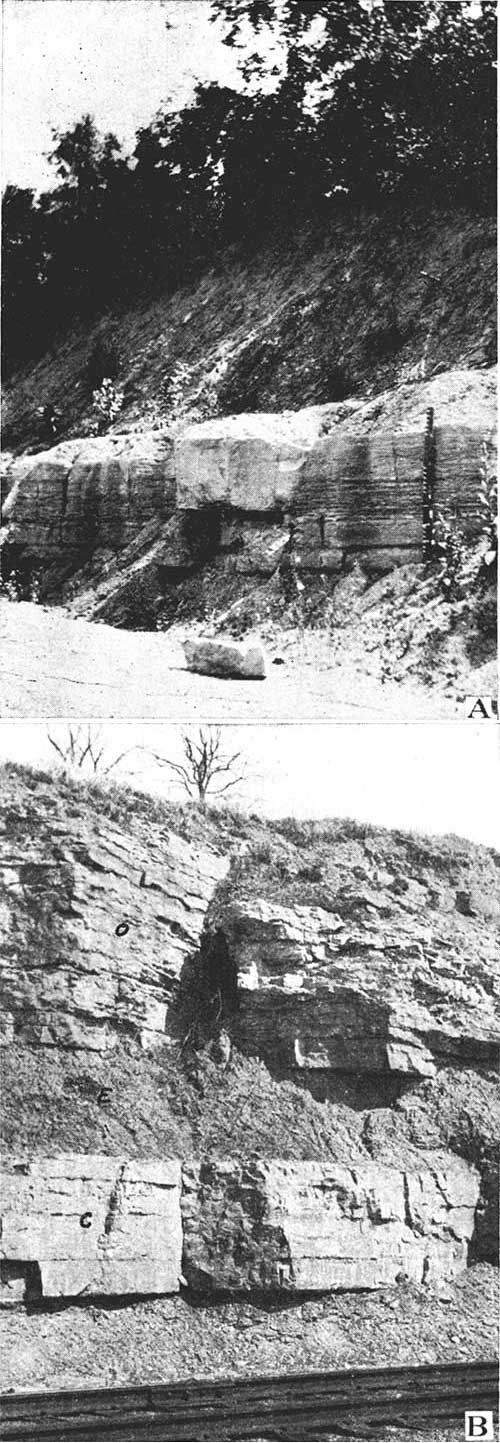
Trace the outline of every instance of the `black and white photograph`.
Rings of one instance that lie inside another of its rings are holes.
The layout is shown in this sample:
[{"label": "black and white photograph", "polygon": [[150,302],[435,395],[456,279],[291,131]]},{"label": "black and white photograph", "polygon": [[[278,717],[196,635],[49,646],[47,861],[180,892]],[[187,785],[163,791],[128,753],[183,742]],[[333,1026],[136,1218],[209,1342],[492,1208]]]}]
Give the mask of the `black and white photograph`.
[{"label": "black and white photograph", "polygon": [[498,1443],[500,1032],[500,766],[497,652],[497,0],[2,0],[2,418],[0,568],[0,1443],[128,1441]]}]

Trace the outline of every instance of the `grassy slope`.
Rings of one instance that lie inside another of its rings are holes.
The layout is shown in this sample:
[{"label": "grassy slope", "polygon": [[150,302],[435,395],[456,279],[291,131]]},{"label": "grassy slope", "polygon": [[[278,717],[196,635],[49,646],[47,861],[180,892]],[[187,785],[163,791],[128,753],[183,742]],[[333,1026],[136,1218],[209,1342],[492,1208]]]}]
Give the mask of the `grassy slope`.
[{"label": "grassy slope", "polygon": [[219,412],[288,408],[343,398],[347,394],[375,392],[405,376],[427,356],[427,373],[457,365],[481,366],[494,363],[496,308],[495,221],[466,213],[424,212],[339,216],[325,229],[272,239],[258,253],[245,255],[235,248],[221,257],[219,264],[173,295],[137,296],[92,326],[80,325],[59,340],[39,363],[13,378],[5,392],[4,445],[19,448],[40,443],[36,407],[51,401],[61,410],[61,435],[83,433],[91,401],[85,369],[98,333],[112,333],[122,360],[118,382],[126,394],[118,429],[163,424],[169,413],[165,384],[179,363],[188,368],[185,402],[196,404],[215,365],[228,363],[218,391]]}]

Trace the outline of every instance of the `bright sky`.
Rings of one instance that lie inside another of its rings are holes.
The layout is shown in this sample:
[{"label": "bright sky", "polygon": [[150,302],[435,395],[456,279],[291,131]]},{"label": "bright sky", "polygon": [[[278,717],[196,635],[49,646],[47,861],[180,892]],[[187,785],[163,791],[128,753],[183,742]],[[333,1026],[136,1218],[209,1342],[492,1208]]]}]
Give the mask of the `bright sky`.
[{"label": "bright sky", "polygon": [[[223,727],[224,752],[243,754],[247,780],[228,797],[247,808],[269,816],[290,815],[313,818],[348,816],[384,826],[441,834],[449,831],[500,848],[500,764],[497,725],[489,723],[453,722],[449,723],[250,726]],[[107,723],[100,728],[110,761],[126,748],[142,746],[175,760],[181,760],[181,729],[175,726],[131,723]],[[0,761],[11,759],[46,766],[54,758],[45,723],[13,722],[0,726]],[[141,789],[178,800],[180,794],[171,772],[156,766],[144,753],[137,751],[127,756],[112,776],[128,780]],[[63,723],[52,723],[53,736],[64,739],[67,729]]]},{"label": "bright sky", "polygon": [[12,183],[37,189],[54,185],[54,174],[44,158],[52,148],[52,128],[68,129],[87,111],[93,115],[100,130],[113,130],[127,150],[133,147],[135,129],[150,122],[158,108],[176,108],[189,100],[196,80],[239,85],[235,54],[222,44],[222,25],[209,23],[210,0],[2,0],[3,35],[3,184]]}]

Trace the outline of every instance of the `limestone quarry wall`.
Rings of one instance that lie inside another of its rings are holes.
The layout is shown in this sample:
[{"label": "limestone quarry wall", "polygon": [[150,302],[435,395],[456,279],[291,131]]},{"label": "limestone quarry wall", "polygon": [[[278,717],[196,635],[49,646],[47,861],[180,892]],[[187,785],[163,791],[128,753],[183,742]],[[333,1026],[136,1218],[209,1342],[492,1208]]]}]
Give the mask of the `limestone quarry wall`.
[{"label": "limestone quarry wall", "polygon": [[295,1294],[359,1288],[376,1289],[393,1284],[401,1273],[415,1282],[453,1277],[466,1266],[480,1186],[475,1169],[448,1154],[425,1156],[414,1171],[375,1164],[356,1165],[355,1169],[311,1162],[254,1161],[246,1165],[232,1159],[184,1164],[174,1160],[125,1161],[100,1155],[65,1154],[30,1161],[9,1157],[3,1167],[1,1258],[3,1304],[44,1299],[177,1293],[182,1283],[194,1294],[289,1293]]},{"label": "limestone quarry wall", "polygon": [[[4,543],[25,556],[76,567],[85,555],[111,550],[117,554],[135,543],[140,530],[155,520],[160,531],[170,520],[217,510],[226,518],[239,518],[236,569],[267,572],[275,566],[288,531],[278,524],[287,512],[297,518],[299,563],[307,570],[337,571],[347,556],[361,554],[382,570],[397,560],[420,559],[422,546],[424,439],[428,410],[433,411],[435,464],[434,507],[456,515],[465,534],[473,538],[480,528],[477,492],[485,457],[493,470],[496,451],[496,371],[461,371],[447,372],[428,381],[407,384],[369,400],[314,407],[292,413],[232,416],[188,427],[173,441],[158,432],[67,442],[37,456],[22,456],[6,464],[4,480]],[[169,572],[200,564],[199,542],[188,544],[182,525],[165,530],[163,564]],[[220,549],[231,548],[231,538],[220,536]]]}]

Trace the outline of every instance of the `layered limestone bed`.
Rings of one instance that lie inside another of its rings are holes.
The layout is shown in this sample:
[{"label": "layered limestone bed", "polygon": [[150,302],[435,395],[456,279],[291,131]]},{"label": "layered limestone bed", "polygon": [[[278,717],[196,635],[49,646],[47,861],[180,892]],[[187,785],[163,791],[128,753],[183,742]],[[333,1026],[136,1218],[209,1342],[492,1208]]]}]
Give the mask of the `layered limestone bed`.
[{"label": "layered limestone bed", "polygon": [[[454,919],[410,915],[404,906],[382,904],[375,890],[360,886],[339,898],[340,912],[312,906],[289,907],[262,899],[233,901],[218,911],[212,955],[227,948],[238,974],[238,1005],[235,1026],[240,1045],[247,1051],[258,1050],[268,1064],[285,1074],[316,1073],[326,1082],[329,1073],[391,1072],[433,1076],[438,1065],[456,1062],[495,1066],[499,1043],[498,986],[495,977],[496,938],[493,929],[477,928],[473,965],[465,949],[471,934],[460,913]],[[475,916],[469,900],[461,901],[466,913]]]},{"label": "layered limestone bed", "polygon": [[100,548],[119,551],[136,537],[138,529],[153,519],[162,522],[175,508],[175,480],[172,443],[156,431],[138,436],[109,436],[64,442],[37,455],[28,455],[5,461],[3,477],[4,517],[7,523],[6,542],[44,561],[63,561],[74,569],[81,564],[82,554]]},{"label": "layered limestone bed", "polygon": [[[453,370],[430,380],[403,384],[365,403],[357,400],[284,413],[230,416],[189,427],[172,440],[156,431],[62,443],[48,452],[6,459],[4,479],[4,543],[6,566],[25,574],[43,564],[45,594],[60,595],[62,584],[89,562],[100,571],[93,576],[95,616],[107,617],[129,605],[131,587],[146,616],[173,583],[202,568],[208,557],[226,559],[237,574],[272,575],[288,538],[288,520],[293,516],[299,567],[320,574],[337,574],[356,555],[377,573],[391,568],[396,562],[421,560],[424,444],[429,409],[433,415],[434,488],[436,508],[455,513],[466,536],[474,539],[480,528],[477,494],[483,467],[494,468],[496,424],[496,372],[488,371]],[[77,591],[84,593],[88,578],[84,573],[76,578]]]},{"label": "layered limestone bed", "polygon": [[144,1048],[164,1039],[169,1012],[184,965],[199,943],[207,907],[216,886],[227,873],[229,860],[206,848],[191,845],[166,828],[154,842],[134,816],[125,831],[106,818],[90,814],[83,832],[79,816],[49,827],[49,846],[45,827],[32,831],[32,823],[13,830],[4,814],[0,847],[4,901],[0,925],[2,946],[0,972],[2,995],[2,1031],[5,1043],[18,1039],[28,1043],[102,1051],[113,1046],[118,1036],[136,1037]]},{"label": "layered limestone bed", "polygon": [[66,1297],[176,1294],[182,1282],[193,1294],[304,1293],[389,1287],[402,1277],[417,1283],[456,1276],[466,1265],[480,1190],[476,1170],[450,1155],[423,1157],[418,1171],[406,1171],[376,1163],[349,1168],[311,1162],[287,1163],[257,1159],[246,1165],[232,1159],[182,1165],[174,1160],[121,1161],[103,1155],[61,1155],[25,1163],[21,1158],[9,1158],[3,1165],[1,1260],[4,1303]]}]

